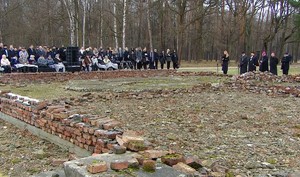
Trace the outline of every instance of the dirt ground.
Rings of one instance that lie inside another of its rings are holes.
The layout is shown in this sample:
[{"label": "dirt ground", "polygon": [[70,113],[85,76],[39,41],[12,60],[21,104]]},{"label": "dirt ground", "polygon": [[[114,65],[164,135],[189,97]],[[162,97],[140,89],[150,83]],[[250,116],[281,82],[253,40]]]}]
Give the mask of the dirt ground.
[{"label": "dirt ground", "polygon": [[[72,108],[84,113],[96,114],[120,120],[123,124],[122,128],[143,132],[145,137],[159,149],[171,149],[189,155],[197,155],[203,161],[203,165],[208,168],[216,162],[225,166],[236,175],[262,177],[266,176],[283,177],[289,173],[300,169],[300,126],[299,111],[300,99],[292,96],[271,97],[264,94],[255,94],[229,88],[221,89],[214,89],[214,85],[221,85],[229,79],[216,77],[181,77],[177,76],[166,78],[115,80],[111,82],[106,81],[71,81],[62,85],[67,94],[79,98],[87,92],[92,93],[88,99],[79,99],[79,103],[74,104]],[[15,128],[0,121],[0,151],[1,155],[0,162],[2,173],[13,175],[21,171],[29,174],[38,171],[54,168],[49,165],[49,160],[53,157],[67,156],[67,154],[51,144],[30,136],[22,137],[23,131],[13,134]],[[33,153],[43,148],[49,156],[41,159],[36,157]],[[197,90],[192,87],[208,83],[207,89]],[[28,159],[34,160],[29,163],[36,167],[36,171],[32,171],[28,166]],[[20,145],[10,145],[12,139]],[[24,153],[21,148],[25,148]]]},{"label": "dirt ground", "polygon": [[0,120],[0,177],[4,176],[17,177],[27,177],[31,175],[46,171],[54,170],[60,167],[58,166],[52,166],[52,159],[68,159],[69,153],[57,146],[32,135],[28,132],[17,128],[10,124]]}]

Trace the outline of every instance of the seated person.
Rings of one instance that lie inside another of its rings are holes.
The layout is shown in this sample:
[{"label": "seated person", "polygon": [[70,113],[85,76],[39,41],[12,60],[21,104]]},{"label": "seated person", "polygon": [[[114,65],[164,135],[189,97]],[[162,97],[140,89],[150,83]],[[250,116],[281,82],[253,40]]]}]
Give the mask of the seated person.
[{"label": "seated person", "polygon": [[34,55],[30,55],[30,57],[28,61],[28,63],[33,65],[37,64],[36,59],[35,61],[35,56]]},{"label": "seated person", "polygon": [[48,63],[47,58],[46,60],[44,56],[40,56],[38,59],[37,64],[38,66],[47,67],[48,65]]},{"label": "seated person", "polygon": [[25,48],[23,47],[19,53],[19,64],[24,64],[22,65],[27,64],[28,64],[28,60],[27,57],[28,59],[28,54]]},{"label": "seated person", "polygon": [[11,66],[10,62],[7,58],[5,54],[3,54],[1,60],[1,66],[4,70],[4,73],[11,73]]},{"label": "seated person", "polygon": [[109,56],[105,56],[104,60],[102,61],[106,64],[110,62],[110,61],[108,57]]},{"label": "seated person", "polygon": [[54,60],[54,65],[56,72],[59,72],[62,68],[62,72],[65,72],[65,68],[64,63],[63,65],[61,58],[60,60],[59,54],[56,54]]},{"label": "seated person", "polygon": [[54,66],[55,63],[52,57],[51,56],[50,54],[47,59],[47,64],[50,68],[51,67],[53,66],[54,69]]}]

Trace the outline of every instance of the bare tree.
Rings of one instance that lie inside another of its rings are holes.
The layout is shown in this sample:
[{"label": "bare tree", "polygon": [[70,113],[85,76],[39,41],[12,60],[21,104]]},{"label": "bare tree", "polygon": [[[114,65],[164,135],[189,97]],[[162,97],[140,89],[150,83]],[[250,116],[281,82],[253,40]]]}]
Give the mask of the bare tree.
[{"label": "bare tree", "polygon": [[66,8],[68,14],[69,20],[70,39],[70,44],[71,46],[75,46],[76,42],[75,44],[75,32],[76,28],[75,11],[75,1],[73,0],[62,0]]}]

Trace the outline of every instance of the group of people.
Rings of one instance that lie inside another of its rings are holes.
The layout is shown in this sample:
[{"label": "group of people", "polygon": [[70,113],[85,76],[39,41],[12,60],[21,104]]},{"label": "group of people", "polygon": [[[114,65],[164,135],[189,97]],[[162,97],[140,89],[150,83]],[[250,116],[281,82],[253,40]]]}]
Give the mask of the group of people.
[{"label": "group of people", "polygon": [[[126,47],[125,49],[119,48],[114,49],[110,48],[105,49],[101,48],[99,49],[90,47],[86,48],[82,47],[81,49],[77,51],[78,55],[76,59],[81,66],[82,70],[89,71],[96,70],[100,69],[94,64],[99,62],[98,61],[113,62],[119,65],[121,61],[122,62],[130,62],[131,66],[130,70],[131,69],[164,69],[166,64],[167,69],[171,69],[171,63],[173,63],[173,69],[177,69],[179,67],[178,62],[178,56],[175,50],[171,51],[170,49],[158,53],[157,49],[152,50],[148,51],[146,47],[143,50],[141,47],[133,48],[130,50]],[[63,47],[57,48],[58,47],[39,46],[35,47],[31,44],[29,48],[21,47],[17,48],[12,45],[8,46],[0,42],[0,55],[1,65],[0,69],[4,69],[4,72],[8,73],[14,70],[19,70],[26,67],[40,68],[41,67],[49,67],[55,69],[58,73],[59,71],[63,72],[66,70],[64,63],[67,63],[67,48]]]},{"label": "group of people", "polygon": [[[254,52],[250,52],[250,56],[247,56],[245,52],[242,52],[241,56],[239,60],[239,74],[243,74],[247,72],[256,71],[257,67],[259,67],[259,71],[264,72],[268,71],[275,75],[278,75],[277,66],[279,63],[279,59],[276,57],[275,52],[271,52],[270,60],[266,53],[267,52],[263,51],[260,59],[256,56]],[[288,75],[290,65],[292,58],[290,54],[286,52],[281,60],[281,68],[282,72],[284,75]],[[229,60],[229,55],[227,51],[225,50],[223,55],[221,59],[222,63],[222,70],[224,74],[227,74],[228,70]]]},{"label": "group of people", "polygon": [[49,67],[55,69],[55,71],[65,71],[65,67],[62,62],[63,62],[62,56],[63,57],[65,57],[65,47],[59,48],[54,47],[50,48],[46,46],[37,46],[35,49],[33,45],[32,45],[28,48],[22,47],[16,48],[12,45],[8,46],[1,43],[0,44],[0,54],[1,58],[0,59],[1,67],[4,71],[5,73],[9,73],[13,71],[14,69],[19,70],[21,70],[25,68],[29,68],[35,70],[39,67]]},{"label": "group of people", "polygon": [[83,69],[86,70],[90,70],[87,68],[95,68],[96,62],[100,60],[108,60],[116,63],[125,62],[130,62],[131,69],[140,69],[138,70],[145,69],[143,70],[150,69],[164,69],[165,63],[167,69],[171,69],[171,63],[173,63],[173,69],[179,68],[178,61],[178,56],[175,50],[171,51],[169,48],[165,51],[161,51],[159,54],[156,48],[152,51],[148,51],[146,47],[142,49],[141,47],[133,48],[130,51],[126,46],[124,49],[120,48],[113,49],[109,48],[105,49],[101,48],[99,50],[96,48],[92,49],[91,47],[85,49],[82,47],[79,52],[79,59],[82,63]]}]

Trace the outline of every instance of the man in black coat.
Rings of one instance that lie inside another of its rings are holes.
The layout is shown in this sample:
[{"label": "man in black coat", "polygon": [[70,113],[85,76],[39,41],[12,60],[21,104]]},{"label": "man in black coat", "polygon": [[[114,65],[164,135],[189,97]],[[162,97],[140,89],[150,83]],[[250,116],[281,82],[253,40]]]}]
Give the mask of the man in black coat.
[{"label": "man in black coat", "polygon": [[178,65],[178,56],[176,52],[176,50],[174,50],[171,56],[173,64],[173,69],[178,69],[179,68]]},{"label": "man in black coat", "polygon": [[29,45],[31,46],[27,49],[28,56],[28,60],[31,55],[32,55],[36,56],[37,52],[36,54],[36,50],[35,50],[33,45]]},{"label": "man in black coat", "polygon": [[279,62],[278,58],[276,57],[274,52],[271,53],[270,62],[270,72],[275,75],[278,75],[277,70],[277,66]]},{"label": "man in black coat", "polygon": [[284,56],[281,61],[281,68],[284,75],[288,75],[289,67],[291,61],[291,57],[288,53],[287,51],[284,55]]},{"label": "man in black coat", "polygon": [[255,52],[251,52],[251,57],[250,55],[248,66],[248,70],[249,72],[254,71],[256,71],[256,66],[260,65],[258,64],[258,60],[254,53]]},{"label": "man in black coat", "polygon": [[243,74],[247,72],[248,64],[248,59],[245,53],[246,52],[242,52],[242,54],[240,60],[240,74]]},{"label": "man in black coat", "polygon": [[265,51],[263,51],[262,54],[262,59],[260,61],[260,71],[263,72],[269,71],[268,62],[268,56],[267,56]]},{"label": "man in black coat", "polygon": [[3,56],[1,55],[6,55],[7,58],[10,59],[9,57],[9,53],[8,50],[7,45],[4,45],[1,51],[0,55]]}]

